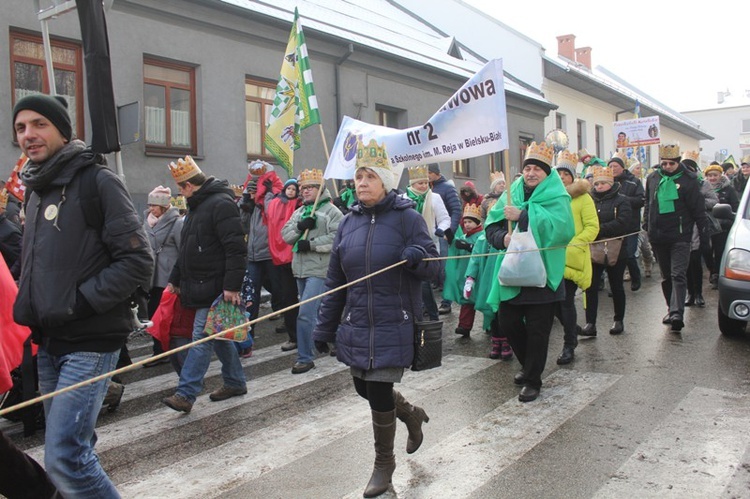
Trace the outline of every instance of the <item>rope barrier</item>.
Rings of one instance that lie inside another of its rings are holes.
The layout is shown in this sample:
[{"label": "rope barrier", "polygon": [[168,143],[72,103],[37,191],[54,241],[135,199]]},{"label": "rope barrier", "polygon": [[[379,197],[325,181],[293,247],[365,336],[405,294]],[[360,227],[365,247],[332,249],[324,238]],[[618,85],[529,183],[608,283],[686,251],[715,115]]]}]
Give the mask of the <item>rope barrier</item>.
[{"label": "rope barrier", "polygon": [[[134,370],[147,363],[170,356],[175,353],[185,350],[212,340],[241,328],[254,325],[285,313],[306,304],[342,290],[382,273],[387,272],[407,262],[403,260],[376,271],[340,286],[282,309],[228,329],[205,337],[187,344],[150,357],[123,367],[80,382],[50,393],[45,394],[1,410],[0,417],[30,406],[34,404],[117,375]],[[593,243],[606,242],[624,238],[641,233],[637,231],[626,235],[594,241],[590,243],[576,243],[567,245],[509,252],[503,254],[562,249],[569,247],[588,246]],[[477,257],[496,256],[500,253],[494,253],[459,255],[447,257],[435,257],[425,258],[424,261],[436,261]]]}]

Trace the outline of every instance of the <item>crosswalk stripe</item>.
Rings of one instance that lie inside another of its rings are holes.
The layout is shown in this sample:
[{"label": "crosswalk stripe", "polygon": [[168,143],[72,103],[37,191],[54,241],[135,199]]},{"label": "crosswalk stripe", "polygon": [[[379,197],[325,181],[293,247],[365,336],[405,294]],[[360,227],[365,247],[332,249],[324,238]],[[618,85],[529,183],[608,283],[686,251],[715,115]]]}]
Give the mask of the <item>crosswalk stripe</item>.
[{"label": "crosswalk stripe", "polygon": [[[247,395],[218,402],[210,402],[207,394],[198,397],[190,414],[179,413],[161,404],[155,410],[96,428],[98,440],[95,450],[100,453],[137,440],[158,434],[165,428],[174,428],[192,423],[229,409],[336,373],[348,368],[332,357],[324,357],[316,361],[316,368],[303,375],[293,376],[286,370],[262,377],[249,379]],[[43,462],[44,446],[38,446],[26,452],[38,461]]]},{"label": "crosswalk stripe", "polygon": [[724,497],[724,488],[732,479],[733,474],[742,473],[747,484],[747,471],[737,467],[750,445],[750,415],[748,411],[750,396],[705,388],[694,388],[671,413],[650,435],[602,488],[595,494],[596,498],[642,497],[694,497],[698,490],[701,497]]},{"label": "crosswalk stripe", "polygon": [[[399,497],[467,497],[476,490],[545,439],[557,428],[578,413],[616,382],[622,376],[570,370],[558,370],[545,379],[541,397],[534,402],[522,404],[514,397],[468,426],[449,436],[439,443],[419,452],[398,466],[393,477],[393,486]],[[412,474],[412,469],[425,470],[440,470],[440,473],[431,473],[428,481]],[[348,498],[362,497],[362,486],[344,496]]]},{"label": "crosswalk stripe", "polygon": [[[155,470],[148,475],[131,482],[118,485],[118,489],[124,498],[131,497],[145,498],[150,497],[213,497],[257,478],[261,475],[312,453],[333,441],[344,437],[368,425],[370,421],[369,409],[356,394],[352,394],[287,419],[280,423],[208,450],[172,465]],[[415,401],[441,388],[466,378],[498,363],[494,360],[450,355],[445,357],[441,368],[416,374],[407,372],[401,387],[408,399]],[[247,449],[253,449],[249,456]]]}]

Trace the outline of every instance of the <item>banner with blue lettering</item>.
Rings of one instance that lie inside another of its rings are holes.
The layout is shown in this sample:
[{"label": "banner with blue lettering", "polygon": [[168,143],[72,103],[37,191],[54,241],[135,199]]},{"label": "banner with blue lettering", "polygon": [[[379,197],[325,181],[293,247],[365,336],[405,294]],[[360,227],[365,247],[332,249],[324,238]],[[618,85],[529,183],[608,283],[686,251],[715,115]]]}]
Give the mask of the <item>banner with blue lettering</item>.
[{"label": "banner with blue lettering", "polygon": [[424,124],[403,130],[369,124],[345,115],[338,133],[324,175],[326,179],[351,179],[354,175],[357,141],[368,142],[373,139],[385,146],[392,164],[406,167],[422,164],[471,158],[494,153],[508,148],[506,108],[503,80],[502,59],[491,60],[469,80]]}]

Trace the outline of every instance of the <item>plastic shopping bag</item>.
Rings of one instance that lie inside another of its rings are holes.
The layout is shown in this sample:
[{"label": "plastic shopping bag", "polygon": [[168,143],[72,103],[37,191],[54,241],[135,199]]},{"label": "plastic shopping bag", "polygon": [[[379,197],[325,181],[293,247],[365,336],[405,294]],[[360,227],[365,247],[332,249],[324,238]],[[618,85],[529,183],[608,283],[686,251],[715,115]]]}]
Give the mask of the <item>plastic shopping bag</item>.
[{"label": "plastic shopping bag", "polygon": [[510,242],[498,273],[498,281],[503,286],[526,287],[546,287],[547,276],[542,257],[531,230],[524,232],[512,232]]}]

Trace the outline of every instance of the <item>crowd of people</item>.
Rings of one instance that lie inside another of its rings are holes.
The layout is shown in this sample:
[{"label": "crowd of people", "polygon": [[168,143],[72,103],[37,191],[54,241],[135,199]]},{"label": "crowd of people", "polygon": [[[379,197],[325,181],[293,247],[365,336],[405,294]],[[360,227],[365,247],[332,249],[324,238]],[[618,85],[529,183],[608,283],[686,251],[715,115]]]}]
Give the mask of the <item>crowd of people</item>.
[{"label": "crowd of people", "polygon": [[[370,406],[376,459],[364,497],[376,497],[387,490],[395,469],[394,437],[398,420],[408,428],[407,453],[418,451],[429,416],[394,388],[414,361],[414,323],[459,311],[455,334],[470,338],[478,311],[482,330],[491,337],[490,359],[518,360],[521,368],[512,381],[521,387],[518,400],[527,403],[539,397],[555,317],[563,326],[563,349],[556,361],[561,365],[573,362],[579,339],[597,337],[599,294],[608,291],[614,303],[610,335],[625,334],[626,281],[636,293],[657,262],[667,311],[663,321],[676,334],[684,328],[684,307],[705,305],[702,288],[704,263],[713,287],[729,226],[712,218],[709,210],[720,201],[735,209],[750,176],[750,157],[735,175],[727,165],[712,164],[701,171],[697,154],[667,143],[659,147],[659,162],[644,180],[642,165],[619,150],[607,162],[586,152],[555,151],[545,143],[530,143],[518,176],[509,185],[501,172],[492,172],[489,191],[481,194],[471,180],[459,187],[442,175],[438,163],[409,167],[407,187],[400,192],[386,149],[376,142],[358,143],[354,178],[330,192],[321,169],[309,168],[284,182],[266,161],[251,161],[244,184],[234,189],[228,182],[206,174],[189,156],[168,166],[178,194],[160,184],[148,194],[147,210],[140,217],[122,181],[105,166],[104,158],[74,138],[65,99],[33,94],[18,101],[13,111],[15,137],[30,161],[20,174],[29,192],[23,207],[0,194],[0,252],[19,286],[13,313],[15,321],[30,328],[38,350],[39,391],[44,395],[104,374],[130,362],[125,342],[135,327],[148,320],[166,324],[154,337],[153,354],[145,368],[170,360],[179,378],[177,390],[162,402],[175,411],[189,413],[201,391],[213,352],[221,363],[222,386],[208,394],[211,402],[242,396],[249,390],[241,359],[253,356],[253,330],[239,341],[205,341],[218,302],[238,311],[245,320],[259,317],[262,287],[271,294],[271,317],[284,317],[275,331],[288,337],[280,349],[297,353],[290,373],[297,375],[314,369],[317,356],[330,353],[349,367],[355,390]],[[94,453],[96,418],[103,404],[119,404],[123,386],[106,378],[44,401],[46,472],[2,439],[0,451],[40,484],[66,497],[120,497]],[[576,299],[584,296],[585,323],[579,326]],[[140,293],[146,298],[136,319],[131,306]],[[199,343],[168,357],[165,351],[193,342]]]}]

